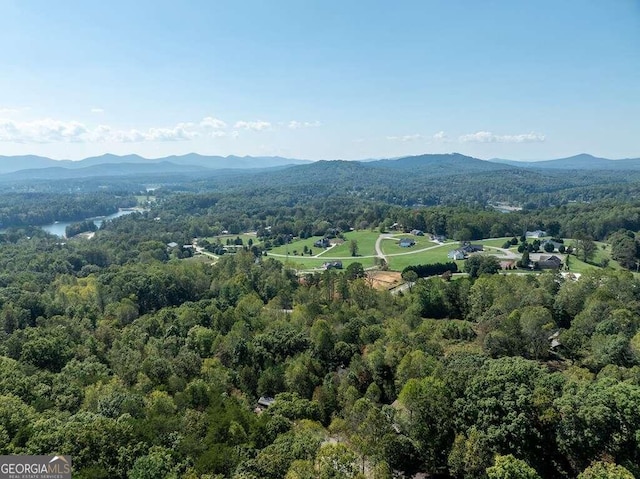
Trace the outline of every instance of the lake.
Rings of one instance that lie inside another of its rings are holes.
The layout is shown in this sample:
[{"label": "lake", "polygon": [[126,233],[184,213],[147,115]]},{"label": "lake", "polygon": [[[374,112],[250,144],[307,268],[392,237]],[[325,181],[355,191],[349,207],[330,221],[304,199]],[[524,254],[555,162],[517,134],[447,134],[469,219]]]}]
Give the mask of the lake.
[{"label": "lake", "polygon": [[[51,234],[61,237],[65,237],[65,233],[66,227],[74,223],[76,223],[79,221],[62,221],[40,226],[43,230]],[[133,213],[140,210],[123,209],[119,211],[110,215],[92,218],[86,218],[93,221],[95,225],[99,228],[105,220],[109,220]]]}]

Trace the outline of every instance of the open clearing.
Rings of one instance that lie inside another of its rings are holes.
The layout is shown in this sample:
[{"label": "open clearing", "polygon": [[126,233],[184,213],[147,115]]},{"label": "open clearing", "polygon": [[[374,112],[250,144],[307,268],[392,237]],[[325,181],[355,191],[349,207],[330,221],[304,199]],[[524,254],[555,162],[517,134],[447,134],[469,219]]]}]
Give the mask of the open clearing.
[{"label": "open clearing", "polygon": [[255,233],[244,233],[240,234],[227,234],[214,236],[210,237],[205,237],[201,239],[205,239],[211,243],[216,243],[218,240],[222,245],[226,245],[227,240],[230,240],[233,244],[233,241],[239,238],[243,241],[243,245],[247,246],[250,238],[252,240],[252,244],[258,245],[260,243]]},{"label": "open clearing", "polygon": [[325,257],[329,258],[352,259],[349,242],[353,240],[357,241],[358,251],[358,256],[362,257],[375,256],[375,243],[380,233],[365,230],[360,231],[352,231],[344,234],[344,241],[336,238],[329,240],[332,242],[341,243],[326,249],[315,247],[313,243],[323,238],[320,236],[295,240],[288,244],[272,248],[268,253],[275,257],[289,255],[290,259],[297,256],[301,256],[305,246],[312,251],[312,255],[305,255],[305,259],[310,258],[317,257],[321,258]]},{"label": "open clearing", "polygon": [[375,289],[382,290],[388,290],[402,283],[403,281],[399,272],[387,271],[372,271],[368,273],[368,278],[372,281],[372,285]]},{"label": "open clearing", "polygon": [[[438,244],[432,241],[427,236],[415,236],[408,234],[394,234],[393,236],[384,238],[380,244],[385,255],[391,255],[401,253],[405,253],[430,247],[437,246]],[[406,238],[413,240],[416,244],[410,247],[401,247],[399,244],[401,239]]]},{"label": "open clearing", "polygon": [[[287,267],[302,271],[306,271],[321,270],[325,262],[330,261],[321,257],[317,258],[308,257],[290,256],[288,260],[282,257],[276,257],[274,258],[284,263]],[[351,263],[358,262],[362,264],[364,268],[369,268],[374,266],[374,258],[372,257],[367,258],[349,257],[350,258],[340,259],[343,265],[343,270],[347,268]],[[271,257],[270,253],[268,253],[267,257]]]},{"label": "open clearing", "polygon": [[[362,230],[344,233],[345,240],[336,240],[340,244],[335,244],[326,249],[314,247],[313,243],[322,238],[318,236],[301,240],[296,240],[289,244],[277,247],[269,251],[267,255],[286,263],[288,267],[301,271],[321,270],[326,261],[342,261],[344,269],[353,262],[360,262],[366,269],[377,266],[375,244],[381,235],[378,231]],[[441,244],[431,241],[428,236],[415,236],[408,233],[388,233],[381,237],[380,246],[388,264],[389,271],[381,272],[387,274],[401,272],[406,266],[421,264],[446,263],[451,261],[447,256],[449,252],[459,246],[458,242],[451,241]],[[603,260],[609,260],[608,269],[621,269],[620,265],[611,259],[610,245],[597,241],[598,248],[591,263],[586,263],[571,255],[570,260],[570,271],[580,273],[593,269],[599,269]],[[484,255],[493,255],[500,260],[507,259],[506,252],[499,250],[511,237],[502,237],[471,241],[485,246]],[[391,276],[387,277],[383,275],[380,280],[374,279],[375,288],[386,289],[387,280],[391,281]],[[400,238],[412,238],[417,244],[407,248],[399,247]],[[358,256],[352,258],[349,244],[350,240],[356,240],[358,245]],[[508,249],[511,258],[520,257],[516,245]],[[464,266],[464,260],[455,261],[461,272]],[[563,244],[571,246],[574,240],[566,238]],[[304,246],[311,250],[312,254],[303,255]],[[556,252],[552,253],[565,260],[565,256]],[[246,242],[249,236],[239,235]],[[229,235],[233,240],[237,235]]]}]

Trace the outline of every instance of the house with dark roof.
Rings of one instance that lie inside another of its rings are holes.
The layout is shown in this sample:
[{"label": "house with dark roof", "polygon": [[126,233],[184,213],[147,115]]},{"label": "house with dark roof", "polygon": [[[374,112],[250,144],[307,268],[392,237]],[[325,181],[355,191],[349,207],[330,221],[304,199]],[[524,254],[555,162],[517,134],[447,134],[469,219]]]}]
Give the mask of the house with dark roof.
[{"label": "house with dark roof", "polygon": [[330,242],[329,238],[325,237],[321,239],[314,242],[314,246],[318,248],[327,248],[330,246]]},{"label": "house with dark roof", "polygon": [[414,240],[410,238],[402,238],[401,240],[400,238],[399,245],[400,247],[407,248],[415,245],[416,244]]},{"label": "house with dark roof", "polygon": [[254,411],[256,414],[260,414],[266,409],[272,405],[275,401],[276,400],[272,397],[266,396],[261,396],[258,400],[255,408]]},{"label": "house with dark roof", "polygon": [[411,231],[411,234],[415,236],[424,236],[424,232],[423,231],[418,229],[415,229]]},{"label": "house with dark roof", "polygon": [[472,244],[468,242],[465,242],[463,246],[460,249],[466,254],[482,251],[484,250],[484,246],[481,244]]},{"label": "house with dark roof", "polygon": [[539,261],[538,259],[537,265],[539,269],[559,269],[563,265],[562,260],[558,257],[554,255],[549,256],[541,255]]},{"label": "house with dark roof", "polygon": [[323,263],[323,269],[327,270],[332,269],[342,269],[343,265],[341,261],[329,261],[331,262],[327,262]]}]

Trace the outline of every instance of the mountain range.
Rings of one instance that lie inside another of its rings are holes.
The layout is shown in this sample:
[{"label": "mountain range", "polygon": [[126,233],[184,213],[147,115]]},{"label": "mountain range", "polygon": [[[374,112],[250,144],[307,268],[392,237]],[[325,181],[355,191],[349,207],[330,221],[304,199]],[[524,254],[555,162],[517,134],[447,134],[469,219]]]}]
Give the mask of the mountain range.
[{"label": "mountain range", "polygon": [[496,163],[505,164],[522,168],[545,169],[591,170],[640,170],[640,158],[628,159],[619,159],[615,160],[597,157],[584,153],[569,157],[551,160],[533,161],[519,161],[504,159],[492,159],[487,161]]},{"label": "mountain range", "polygon": [[115,165],[120,167],[136,164],[161,166],[156,171],[163,170],[171,165],[178,166],[199,167],[203,169],[217,170],[222,169],[246,169],[279,167],[287,165],[305,164],[310,162],[306,160],[291,159],[274,156],[263,157],[215,156],[207,156],[194,153],[178,156],[174,155],[160,158],[148,159],[135,154],[122,156],[110,154],[86,158],[78,161],[64,160],[55,160],[48,158],[34,155],[16,156],[0,156],[0,175],[25,170],[33,170],[46,168],[79,169],[94,167],[100,165]]},{"label": "mountain range", "polygon": [[[327,164],[311,171],[339,171],[345,175],[362,168],[372,173],[371,169],[376,169],[378,174],[388,174],[388,170],[420,174],[437,177],[460,173],[488,173],[507,170],[587,170],[640,171],[640,158],[614,160],[597,157],[583,153],[572,157],[541,161],[519,161],[504,159],[483,160],[458,153],[442,154],[428,154],[390,159],[343,162],[316,162],[272,156],[265,157],[237,156],[208,156],[191,153],[186,155],[149,159],[136,155],[121,156],[108,154],[76,161],[52,159],[35,155],[17,156],[0,156],[0,180],[5,182],[38,179],[73,179],[94,177],[133,176],[153,177],[165,175],[200,176],[206,177],[219,176],[246,171],[274,170],[315,163]],[[338,163],[345,164],[338,168]]]}]

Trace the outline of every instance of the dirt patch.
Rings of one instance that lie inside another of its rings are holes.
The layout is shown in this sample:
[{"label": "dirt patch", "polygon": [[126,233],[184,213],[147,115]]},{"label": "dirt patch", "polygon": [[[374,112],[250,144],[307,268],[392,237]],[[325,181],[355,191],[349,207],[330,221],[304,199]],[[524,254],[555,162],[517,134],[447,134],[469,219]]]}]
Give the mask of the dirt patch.
[{"label": "dirt patch", "polygon": [[402,281],[400,272],[380,271],[368,271],[368,276],[371,281],[374,288],[380,290],[387,290],[399,285]]}]

